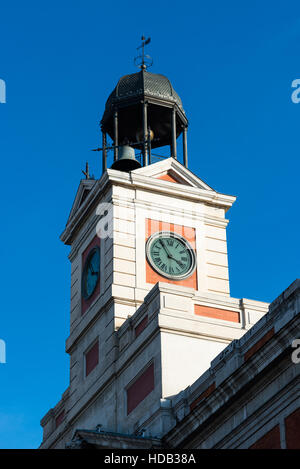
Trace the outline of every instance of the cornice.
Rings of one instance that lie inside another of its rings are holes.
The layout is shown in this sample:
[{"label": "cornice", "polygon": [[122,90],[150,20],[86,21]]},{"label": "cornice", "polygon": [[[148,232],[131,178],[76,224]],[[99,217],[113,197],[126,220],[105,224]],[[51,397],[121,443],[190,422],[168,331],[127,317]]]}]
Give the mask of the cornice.
[{"label": "cornice", "polygon": [[108,169],[103,175],[100,180],[96,181],[86,199],[83,203],[69,220],[60,238],[65,244],[71,244],[74,232],[77,232],[83,221],[100,197],[104,195],[109,186],[117,185],[130,188],[135,190],[139,189],[160,194],[182,199],[193,202],[200,202],[222,208],[226,211],[230,208],[236,199],[236,197],[219,193],[211,189],[204,189],[197,187],[180,184],[176,184],[153,177],[146,176],[133,172],[129,173]]},{"label": "cornice", "polygon": [[110,181],[122,185],[129,186],[134,189],[142,189],[153,192],[157,192],[177,197],[184,198],[188,200],[207,203],[220,206],[229,209],[237,198],[233,196],[219,193],[211,189],[210,190],[198,188],[199,187],[186,186],[182,184],[175,184],[172,182],[166,181],[152,177],[137,174],[133,172],[129,173],[124,173],[114,170],[108,170],[109,177]]},{"label": "cornice", "polygon": [[223,228],[227,226],[229,222],[229,220],[225,218],[221,218],[220,216],[213,216],[212,214],[196,212],[195,210],[179,209],[166,204],[160,203],[155,203],[134,198],[130,199],[129,198],[125,199],[120,197],[117,195],[112,195],[111,199],[114,205],[117,206],[127,208],[138,208],[146,210],[151,210],[155,209],[155,211],[161,214],[165,213],[172,216],[178,216],[178,214],[184,214],[184,216],[194,220],[201,221],[207,224],[214,226]]},{"label": "cornice", "polygon": [[[245,390],[249,389],[250,384],[257,380],[268,369],[270,369],[271,364],[282,357],[287,356],[290,352],[290,344],[295,335],[295,330],[300,332],[300,319],[298,316],[290,323],[288,327],[272,337],[265,345],[262,350],[257,351],[250,359],[241,363],[237,364],[236,368],[218,384],[215,390],[207,397],[200,402],[193,410],[188,412],[183,418],[165,437],[166,441],[173,447],[181,447],[187,438],[191,440],[194,431],[200,434],[207,422],[212,419],[214,415],[231,402],[237,395]],[[180,400],[177,401],[174,407],[180,408],[184,403],[189,405],[202,393],[203,388],[214,382],[218,381],[218,370],[214,369],[214,362],[217,358],[212,362],[212,366],[202,377],[201,383],[196,386],[196,382],[190,387],[180,394]],[[247,347],[240,345],[241,340],[237,341],[233,341],[227,348],[231,347],[235,354],[238,353],[241,361]],[[229,362],[231,356],[226,356],[226,362]]]}]

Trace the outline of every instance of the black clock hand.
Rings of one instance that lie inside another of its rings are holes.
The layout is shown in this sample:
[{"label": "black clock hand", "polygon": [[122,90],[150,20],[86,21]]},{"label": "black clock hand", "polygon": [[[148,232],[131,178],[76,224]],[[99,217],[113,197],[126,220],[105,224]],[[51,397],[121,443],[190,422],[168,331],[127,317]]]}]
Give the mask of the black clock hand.
[{"label": "black clock hand", "polygon": [[173,259],[173,257],[171,253],[170,253],[163,240],[161,239],[160,241],[167,254],[169,258]]},{"label": "black clock hand", "polygon": [[169,251],[163,240],[161,239],[160,241],[166,252],[169,258],[173,260],[181,267],[184,265],[181,261],[177,260]]},{"label": "black clock hand", "polygon": [[180,261],[178,260],[174,257],[171,258],[176,261],[178,265],[183,266],[184,264]]}]

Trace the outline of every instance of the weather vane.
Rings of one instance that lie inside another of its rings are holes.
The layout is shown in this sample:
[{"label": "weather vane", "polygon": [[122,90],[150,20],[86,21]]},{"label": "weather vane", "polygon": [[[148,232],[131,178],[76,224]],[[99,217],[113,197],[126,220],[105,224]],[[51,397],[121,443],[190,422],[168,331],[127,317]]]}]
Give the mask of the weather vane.
[{"label": "weather vane", "polygon": [[146,39],[144,35],[141,37],[142,43],[137,49],[137,50],[142,49],[142,53],[136,57],[135,57],[134,61],[135,65],[141,69],[146,69],[152,66],[153,62],[152,56],[145,54],[145,45],[146,45],[150,44],[151,38]]}]

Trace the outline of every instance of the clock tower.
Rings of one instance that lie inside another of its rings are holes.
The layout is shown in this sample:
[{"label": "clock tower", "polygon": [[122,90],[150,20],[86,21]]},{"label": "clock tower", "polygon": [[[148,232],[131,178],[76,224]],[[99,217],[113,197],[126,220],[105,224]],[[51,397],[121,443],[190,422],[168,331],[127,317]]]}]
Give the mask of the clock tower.
[{"label": "clock tower", "polygon": [[[225,214],[234,202],[235,197],[217,192],[188,169],[187,146],[188,121],[179,96],[165,76],[148,72],[143,60],[139,72],[122,77],[108,98],[101,122],[102,140],[102,176],[98,179],[87,178],[81,181],[61,240],[70,247],[71,277],[70,332],[66,342],[66,351],[70,356],[70,384],[58,403],[41,420],[44,433],[41,448],[65,448],[76,444],[73,437],[78,428],[97,436],[101,447],[125,447],[140,448],[153,447],[173,423],[172,397],[190,385],[209,368],[211,361],[229,344],[243,335],[268,310],[268,304],[256,301],[230,297],[226,234],[227,221]],[[166,148],[171,150],[166,157]]]}]

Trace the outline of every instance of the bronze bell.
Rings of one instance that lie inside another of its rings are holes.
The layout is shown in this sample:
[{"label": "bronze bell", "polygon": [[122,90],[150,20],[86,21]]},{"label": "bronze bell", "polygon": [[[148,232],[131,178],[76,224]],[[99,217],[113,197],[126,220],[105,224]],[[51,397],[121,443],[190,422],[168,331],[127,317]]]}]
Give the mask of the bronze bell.
[{"label": "bronze bell", "polygon": [[135,152],[133,148],[128,145],[124,145],[119,148],[118,160],[113,163],[111,167],[111,169],[115,169],[121,171],[128,172],[141,167],[141,164],[136,160],[135,156]]}]

